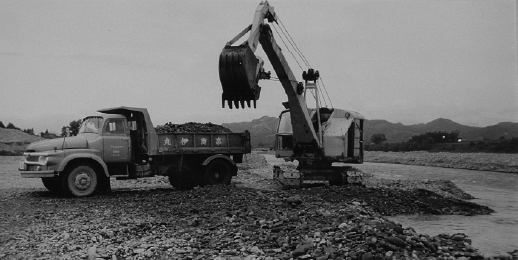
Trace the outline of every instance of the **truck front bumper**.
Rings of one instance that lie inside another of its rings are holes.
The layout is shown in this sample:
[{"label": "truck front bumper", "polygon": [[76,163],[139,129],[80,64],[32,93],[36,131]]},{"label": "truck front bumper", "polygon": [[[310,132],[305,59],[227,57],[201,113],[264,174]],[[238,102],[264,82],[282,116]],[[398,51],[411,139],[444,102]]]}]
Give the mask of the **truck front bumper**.
[{"label": "truck front bumper", "polygon": [[19,163],[18,169],[20,173],[22,178],[40,178],[53,177],[58,176],[57,166],[57,162],[61,159],[62,151],[58,151],[56,152],[40,152],[24,153],[24,160]]},{"label": "truck front bumper", "polygon": [[21,177],[24,178],[38,178],[53,177],[57,176],[57,172],[56,172],[52,170],[47,170],[43,171],[20,171]]}]

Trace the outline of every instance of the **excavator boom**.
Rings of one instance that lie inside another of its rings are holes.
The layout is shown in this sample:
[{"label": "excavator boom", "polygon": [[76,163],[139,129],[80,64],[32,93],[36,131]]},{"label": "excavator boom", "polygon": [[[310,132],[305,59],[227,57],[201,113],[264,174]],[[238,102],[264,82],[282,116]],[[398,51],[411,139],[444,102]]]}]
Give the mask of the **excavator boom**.
[{"label": "excavator boom", "polygon": [[[259,79],[269,78],[269,74],[264,72],[263,63],[262,59],[254,54],[257,45],[260,43],[268,57],[283,87],[288,98],[287,106],[289,106],[294,132],[294,137],[299,145],[310,147],[318,147],[319,140],[311,122],[303,93],[303,86],[296,79],[274,38],[269,25],[264,22],[266,18],[270,23],[278,20],[272,8],[266,1],[260,4],[256,10],[253,23],[237,36],[226,44],[220,55],[219,66],[220,80],[223,88],[222,101],[222,106],[225,107],[225,103],[231,108],[244,108],[245,102],[249,108],[252,101],[255,109],[256,102],[259,98],[261,89],[258,85]],[[250,30],[250,34],[247,41],[240,45],[236,46],[231,45]]]}]

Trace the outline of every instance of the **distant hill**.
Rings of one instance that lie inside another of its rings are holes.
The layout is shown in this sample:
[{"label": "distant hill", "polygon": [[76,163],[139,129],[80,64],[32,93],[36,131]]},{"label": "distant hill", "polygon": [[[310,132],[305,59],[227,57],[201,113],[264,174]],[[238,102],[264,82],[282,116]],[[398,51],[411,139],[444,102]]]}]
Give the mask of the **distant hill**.
[{"label": "distant hill", "polygon": [[[457,130],[460,132],[459,137],[467,141],[490,140],[496,140],[503,136],[507,139],[518,137],[518,123],[506,122],[499,123],[495,125],[484,127],[477,127],[467,126],[460,124],[448,119],[440,118],[424,124],[404,125],[400,123],[392,123],[385,120],[365,120],[364,126],[365,134],[365,140],[368,141],[373,134],[380,133],[385,134],[388,143],[392,143],[408,141],[413,136],[428,132],[442,131],[449,132]],[[252,146],[257,147],[273,147],[278,118],[274,117],[263,116],[250,122],[222,123],[222,125],[234,132],[242,132],[246,130],[250,131],[251,135]],[[19,130],[0,128],[0,151],[4,150],[14,151],[22,150],[29,143],[42,139],[37,136],[27,134]]]},{"label": "distant hill", "polygon": [[262,118],[252,120],[251,122],[223,123],[222,126],[229,128],[233,132],[243,132],[246,130],[250,131],[252,146],[255,147],[273,147],[274,143],[274,139],[277,126],[278,118],[274,117],[263,116]]},{"label": "distant hill", "polygon": [[400,123],[391,123],[385,120],[365,120],[365,140],[369,140],[371,135],[378,133],[384,133],[389,143],[408,141],[412,136],[428,132],[437,132],[435,131],[451,132],[457,130],[460,132],[459,137],[466,141],[475,141],[487,139],[490,140],[496,140],[503,136],[506,138],[518,137],[518,123],[505,122],[490,126],[484,127],[477,127],[467,126],[460,124],[448,119],[440,118],[425,124],[404,125]]},{"label": "distant hill", "polygon": [[[365,120],[364,128],[365,132],[365,140],[369,140],[372,135],[378,133],[384,133],[389,143],[402,142],[408,141],[413,136],[428,132],[435,132],[437,131],[450,132],[457,130],[460,132],[459,137],[467,141],[475,141],[487,139],[490,140],[496,140],[503,136],[509,139],[514,137],[518,137],[518,123],[505,122],[490,126],[484,127],[473,127],[460,124],[448,119],[440,118],[424,124],[404,125],[400,123],[392,123],[385,120]],[[253,147],[273,147],[278,118],[274,117],[263,116],[250,122],[228,123],[222,124],[234,132],[242,132],[246,130],[250,131],[252,140]]]}]

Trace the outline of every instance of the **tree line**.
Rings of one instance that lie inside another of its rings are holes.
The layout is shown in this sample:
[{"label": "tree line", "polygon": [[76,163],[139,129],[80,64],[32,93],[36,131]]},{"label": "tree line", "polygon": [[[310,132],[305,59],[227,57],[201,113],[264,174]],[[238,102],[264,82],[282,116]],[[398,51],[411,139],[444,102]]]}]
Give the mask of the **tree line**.
[{"label": "tree line", "polygon": [[486,140],[480,141],[462,142],[459,138],[460,132],[456,130],[451,132],[438,131],[434,132],[429,132],[413,136],[406,142],[394,143],[388,143],[385,134],[379,133],[373,134],[370,139],[370,142],[366,142],[364,148],[367,151],[390,151],[394,152],[417,151],[442,152],[477,152],[500,153],[518,153],[518,137],[507,139],[503,136],[498,140]]},{"label": "tree line", "polygon": [[2,121],[0,121],[0,128],[9,129],[19,130],[24,132],[28,134],[34,135],[34,130],[33,128],[27,129],[23,129],[23,130],[17,127],[13,124],[14,123],[9,122],[6,127]]},{"label": "tree line", "polygon": [[[63,126],[61,130],[61,135],[62,137],[66,135],[66,128],[70,128],[70,135],[75,137],[78,133],[82,122],[81,118],[77,120],[74,120],[70,122],[68,126]],[[22,129],[18,127],[16,127],[13,123],[9,122],[6,126],[1,120],[0,123],[0,128],[8,129],[12,129],[21,131],[31,135],[36,135],[34,131],[34,128],[26,129]],[[49,134],[48,129],[44,132],[40,132],[39,136],[41,137],[48,138],[54,138],[57,136],[53,134]]]}]

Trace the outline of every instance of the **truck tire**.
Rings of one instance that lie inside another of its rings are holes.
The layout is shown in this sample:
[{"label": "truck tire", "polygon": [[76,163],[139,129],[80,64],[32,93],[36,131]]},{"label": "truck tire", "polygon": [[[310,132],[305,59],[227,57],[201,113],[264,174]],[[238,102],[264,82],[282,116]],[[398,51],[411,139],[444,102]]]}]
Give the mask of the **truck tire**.
[{"label": "truck tire", "polygon": [[110,177],[106,177],[105,175],[101,174],[98,177],[98,183],[97,187],[96,192],[103,193],[111,193],[112,191],[111,186]]},{"label": "truck tire", "polygon": [[60,179],[55,177],[49,177],[45,178],[41,178],[43,185],[51,192],[56,193],[60,193],[63,191],[61,185]]},{"label": "truck tire", "polygon": [[205,168],[205,173],[204,171],[205,179],[205,183],[209,185],[228,185],[231,183],[232,173],[232,168],[229,163],[221,159],[217,159],[210,162]]},{"label": "truck tire", "polygon": [[88,165],[76,165],[78,166],[71,167],[65,170],[61,178],[61,184],[63,191],[66,195],[70,195],[78,197],[90,196],[96,191],[98,184],[98,177],[96,173],[93,168]]},{"label": "truck tire", "polygon": [[193,182],[191,181],[189,177],[190,177],[188,172],[174,172],[168,176],[170,184],[176,189],[179,190],[192,190],[195,186]]}]

